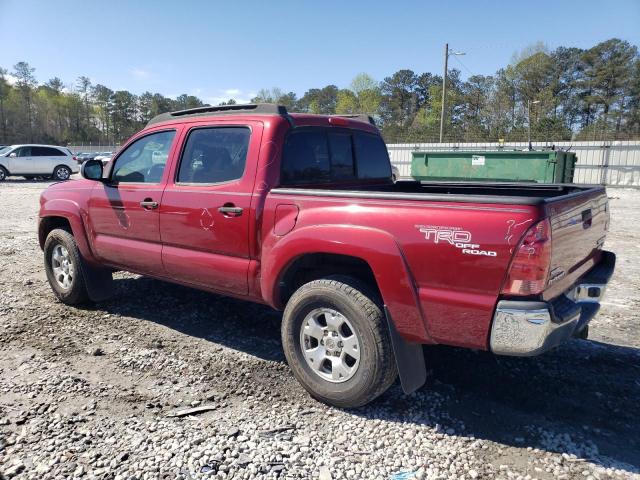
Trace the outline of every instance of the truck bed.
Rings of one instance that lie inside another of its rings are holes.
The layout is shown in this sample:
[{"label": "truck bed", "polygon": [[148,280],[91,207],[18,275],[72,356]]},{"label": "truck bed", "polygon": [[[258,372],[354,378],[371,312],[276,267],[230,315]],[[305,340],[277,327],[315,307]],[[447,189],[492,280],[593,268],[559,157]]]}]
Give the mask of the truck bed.
[{"label": "truck bed", "polygon": [[407,200],[415,200],[449,202],[497,204],[539,205],[587,193],[604,194],[605,187],[597,185],[556,184],[480,182],[434,182],[400,181],[395,184],[360,186],[356,189],[351,186],[324,186],[320,188],[297,187],[275,188],[272,193],[290,193],[300,195]]},{"label": "truck bed", "polygon": [[[410,269],[427,322],[431,340],[440,343],[486,349],[488,338],[481,333],[488,332],[496,303],[511,259],[525,232],[539,221],[548,220],[551,231],[550,281],[541,297],[545,299],[555,298],[570,288],[576,280],[599,262],[609,221],[606,190],[600,186],[565,184],[477,183],[399,181],[395,184],[374,184],[354,186],[294,187],[272,189],[269,196],[272,210],[278,205],[295,205],[297,214],[296,229],[300,231],[307,227],[319,228],[333,225],[327,236],[344,245],[358,243],[359,237],[351,237],[341,242],[336,239],[338,225],[350,229],[362,229],[362,236],[369,239],[373,232],[383,232],[395,241]],[[434,231],[461,232],[476,249],[475,254],[462,254],[462,250],[450,241],[436,240]],[[371,248],[368,239],[362,248]]]}]

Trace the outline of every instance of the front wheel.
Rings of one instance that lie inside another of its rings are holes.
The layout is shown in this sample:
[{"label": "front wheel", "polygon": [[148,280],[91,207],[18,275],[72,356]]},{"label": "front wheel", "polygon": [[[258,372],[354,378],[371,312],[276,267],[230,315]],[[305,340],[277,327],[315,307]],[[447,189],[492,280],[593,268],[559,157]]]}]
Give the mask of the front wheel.
[{"label": "front wheel", "polygon": [[79,249],[72,234],[62,229],[54,229],[48,234],[44,248],[44,259],[47,278],[56,297],[65,304],[72,305],[87,303],[89,299],[84,277]]},{"label": "front wheel", "polygon": [[69,179],[72,173],[71,169],[66,166],[62,165],[56,167],[53,172],[53,179],[56,180],[60,181],[64,181]]},{"label": "front wheel", "polygon": [[8,174],[7,170],[4,167],[0,166],[0,181],[4,181],[7,178]]},{"label": "front wheel", "polygon": [[383,312],[366,287],[352,277],[336,276],[309,282],[298,289],[289,300],[285,309],[282,325],[282,338],[285,356],[296,378],[312,396],[325,403],[344,408],[357,407],[367,404],[386,391],[396,378],[397,374],[392,348]]}]

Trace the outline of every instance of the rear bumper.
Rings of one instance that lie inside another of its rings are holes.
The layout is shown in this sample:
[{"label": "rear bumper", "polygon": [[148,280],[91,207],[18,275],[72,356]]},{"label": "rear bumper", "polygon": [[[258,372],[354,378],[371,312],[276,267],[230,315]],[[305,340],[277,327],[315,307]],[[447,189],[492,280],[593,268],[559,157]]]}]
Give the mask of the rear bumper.
[{"label": "rear bumper", "polygon": [[493,320],[490,341],[490,349],[494,354],[519,356],[534,356],[547,351],[580,332],[597,314],[607,284],[612,276],[615,266],[615,254],[604,251],[600,262],[577,281],[575,285],[563,294],[550,301],[523,301],[503,300],[498,303]]}]

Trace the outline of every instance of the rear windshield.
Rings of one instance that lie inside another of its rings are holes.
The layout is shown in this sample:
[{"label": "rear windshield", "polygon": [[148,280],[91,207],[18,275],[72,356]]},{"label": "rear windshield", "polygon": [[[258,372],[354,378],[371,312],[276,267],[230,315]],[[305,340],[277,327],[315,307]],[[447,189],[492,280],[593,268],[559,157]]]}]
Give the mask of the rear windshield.
[{"label": "rear windshield", "polygon": [[391,176],[391,167],[386,147],[382,139],[377,135],[355,130],[316,127],[314,128],[303,128],[290,132],[285,143],[281,172],[281,185],[292,185],[330,183],[343,183],[361,179],[374,180],[389,180]]}]

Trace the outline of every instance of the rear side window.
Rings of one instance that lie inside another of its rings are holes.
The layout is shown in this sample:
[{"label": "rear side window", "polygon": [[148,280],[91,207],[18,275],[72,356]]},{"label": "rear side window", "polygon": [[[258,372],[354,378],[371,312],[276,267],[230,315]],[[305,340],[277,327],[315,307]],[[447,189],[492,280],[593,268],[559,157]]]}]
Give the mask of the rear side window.
[{"label": "rear side window", "polygon": [[284,149],[281,171],[281,185],[329,183],[351,181],[355,179],[376,179],[387,180],[391,178],[391,168],[385,144],[379,136],[352,130],[314,127],[305,129],[295,130],[288,135]]},{"label": "rear side window", "polygon": [[31,156],[64,156],[66,155],[56,148],[46,147],[31,147]]},{"label": "rear side window", "polygon": [[177,179],[177,183],[187,183],[208,184],[225,182],[240,179],[244,172],[251,130],[246,127],[213,127],[193,130],[189,135],[183,153]]}]

